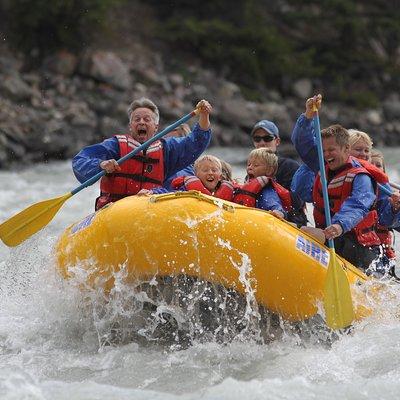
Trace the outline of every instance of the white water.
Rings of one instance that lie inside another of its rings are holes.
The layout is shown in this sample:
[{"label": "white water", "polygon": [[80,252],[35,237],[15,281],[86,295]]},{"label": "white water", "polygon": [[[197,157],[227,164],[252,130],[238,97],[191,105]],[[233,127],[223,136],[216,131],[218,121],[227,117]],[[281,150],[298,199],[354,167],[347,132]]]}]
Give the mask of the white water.
[{"label": "white water", "polygon": [[[167,347],[130,344],[115,346],[100,347],[94,317],[83,308],[81,293],[58,277],[52,258],[52,248],[58,235],[69,225],[92,211],[97,188],[91,187],[69,199],[48,227],[17,248],[9,249],[0,242],[0,399],[192,399],[398,399],[400,391],[400,323],[396,315],[400,310],[398,288],[392,288],[391,297],[386,299],[387,310],[380,315],[364,321],[355,327],[353,334],[342,336],[330,348],[304,342],[294,335],[286,334],[281,339],[264,346],[249,342],[241,342],[221,345],[216,343],[195,344],[187,349],[177,351]],[[17,172],[0,172],[0,222],[37,201],[61,195],[78,186],[67,162],[36,166]],[[393,182],[400,182],[396,154],[398,150],[391,149],[385,152]],[[227,161],[244,160],[248,150],[231,154],[231,149],[209,151],[224,157]],[[235,168],[236,174],[242,174],[241,168]]]}]

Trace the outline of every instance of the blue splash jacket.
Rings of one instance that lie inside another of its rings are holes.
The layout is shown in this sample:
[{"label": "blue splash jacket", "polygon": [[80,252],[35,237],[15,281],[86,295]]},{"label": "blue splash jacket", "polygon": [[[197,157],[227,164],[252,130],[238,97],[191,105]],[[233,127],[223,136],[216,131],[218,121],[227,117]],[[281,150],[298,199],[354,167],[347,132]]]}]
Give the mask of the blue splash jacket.
[{"label": "blue splash jacket", "polygon": [[[318,153],[313,123],[311,119],[306,118],[304,114],[301,114],[298,119],[294,128],[291,139],[299,155],[308,168],[304,168],[298,174],[296,178],[296,188],[304,184],[304,190],[301,195],[306,198],[302,199],[308,202],[312,201],[312,192],[308,190],[313,187],[310,182],[312,178],[311,170],[316,174],[319,170]],[[351,195],[343,204],[340,211],[333,216],[332,223],[340,223],[345,232],[352,229],[355,226],[363,219],[372,205],[376,197],[374,193],[371,177],[361,174],[355,177],[353,184],[353,190]],[[398,226],[399,223],[400,213],[394,214],[389,201],[389,196],[379,190],[377,205],[379,224],[389,227]],[[354,166],[360,166],[355,160]]]},{"label": "blue splash jacket", "polygon": [[[209,145],[211,138],[211,129],[206,130],[202,130],[197,123],[190,134],[185,137],[172,137],[161,139],[163,143],[165,180],[166,180],[181,170],[187,167],[197,159]],[[112,159],[118,160],[120,156],[118,141],[114,136],[100,143],[88,146],[83,149],[73,158],[72,163],[73,172],[78,180],[82,183],[101,171],[100,162],[105,160]]]}]

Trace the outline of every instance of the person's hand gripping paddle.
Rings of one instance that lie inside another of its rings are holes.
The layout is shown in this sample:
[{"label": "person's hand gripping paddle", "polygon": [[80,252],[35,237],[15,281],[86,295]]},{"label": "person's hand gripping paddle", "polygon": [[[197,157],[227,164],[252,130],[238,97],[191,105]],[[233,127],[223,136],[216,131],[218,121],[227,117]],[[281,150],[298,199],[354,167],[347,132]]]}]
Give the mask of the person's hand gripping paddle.
[{"label": "person's hand gripping paddle", "polygon": [[[32,205],[7,220],[0,225],[0,239],[8,246],[16,246],[23,242],[48,224],[66,201],[71,197],[85,188],[91,185],[100,179],[107,172],[103,170],[73,190],[59,197],[45,200]],[[117,161],[119,165],[144,149],[162,137],[190,119],[199,112],[196,109],[191,112],[152,137],[147,141]]]},{"label": "person's hand gripping paddle", "polygon": [[[324,306],[326,317],[326,322],[329,327],[333,329],[341,329],[350,326],[354,318],[354,314],[353,305],[349,283],[346,273],[340,261],[336,256],[333,239],[327,240],[330,251],[330,259],[324,289]],[[319,118],[318,109],[314,104],[314,110],[315,114],[313,120],[318,150],[319,166],[322,188],[324,203],[324,207],[326,222],[326,226],[331,226],[331,219],[326,177]]]}]

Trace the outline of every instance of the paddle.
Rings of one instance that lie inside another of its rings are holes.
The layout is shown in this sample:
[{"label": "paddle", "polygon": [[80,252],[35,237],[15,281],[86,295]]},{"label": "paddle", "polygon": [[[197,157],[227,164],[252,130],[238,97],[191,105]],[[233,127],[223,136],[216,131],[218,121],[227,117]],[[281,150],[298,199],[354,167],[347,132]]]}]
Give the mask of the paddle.
[{"label": "paddle", "polygon": [[[53,218],[57,212],[68,199],[85,188],[91,185],[107,173],[103,170],[86,181],[70,192],[58,197],[42,201],[30,206],[4,222],[0,226],[0,239],[8,246],[17,246],[48,224]],[[196,109],[169,126],[135,149],[117,161],[119,165],[141,151],[160,138],[170,132],[183,123],[187,121],[197,114],[198,110]]]},{"label": "paddle", "polygon": [[[336,256],[333,239],[327,240],[330,251],[330,259],[325,282],[324,293],[324,306],[326,317],[326,322],[329,327],[333,329],[339,329],[347,327],[351,324],[354,318],[353,306],[349,283],[345,272]],[[323,195],[326,224],[326,226],[331,226],[331,219],[324,160],[323,153],[318,110],[315,108],[314,126],[316,133],[321,183]]]},{"label": "paddle", "polygon": [[[394,193],[388,188],[379,183],[378,184],[378,188],[384,193],[390,196],[391,195]],[[393,186],[390,182],[389,185],[393,187]]]}]

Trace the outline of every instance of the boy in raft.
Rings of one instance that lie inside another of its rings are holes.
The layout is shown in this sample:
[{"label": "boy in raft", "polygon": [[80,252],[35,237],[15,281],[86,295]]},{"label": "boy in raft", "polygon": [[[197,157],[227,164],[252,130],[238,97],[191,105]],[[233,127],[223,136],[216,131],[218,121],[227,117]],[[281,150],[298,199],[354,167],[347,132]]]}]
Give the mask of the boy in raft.
[{"label": "boy in raft", "polygon": [[[222,180],[223,170],[221,161],[216,157],[212,155],[203,155],[196,160],[194,164],[194,169],[195,175],[189,176],[181,176],[174,179],[171,184],[173,191],[183,191],[196,190],[202,193],[226,200],[232,201],[233,197],[233,185],[229,180]],[[169,192],[169,190],[165,188],[156,188],[149,191],[143,191],[139,192],[139,195],[147,195],[165,193]]]},{"label": "boy in raft", "polygon": [[249,155],[247,163],[247,181],[241,186],[235,188],[234,202],[240,204],[265,210],[270,211],[277,217],[282,219],[286,217],[291,208],[291,199],[290,192],[281,185],[276,182],[275,178],[278,167],[278,157],[271,149],[265,148],[256,148]]},{"label": "boy in raft", "polygon": [[[261,120],[255,124],[251,132],[252,141],[255,148],[267,148],[277,154],[278,160],[278,164],[277,171],[274,178],[277,183],[289,190],[295,173],[299,167],[299,163],[293,159],[281,156],[278,150],[281,141],[278,127],[274,122],[267,120]],[[307,218],[305,212],[305,204],[295,192],[291,192],[292,200],[292,204],[291,211],[287,214],[287,219],[299,226],[307,224]]]}]

